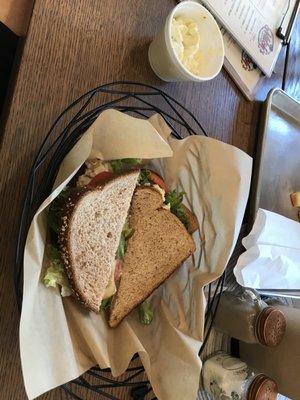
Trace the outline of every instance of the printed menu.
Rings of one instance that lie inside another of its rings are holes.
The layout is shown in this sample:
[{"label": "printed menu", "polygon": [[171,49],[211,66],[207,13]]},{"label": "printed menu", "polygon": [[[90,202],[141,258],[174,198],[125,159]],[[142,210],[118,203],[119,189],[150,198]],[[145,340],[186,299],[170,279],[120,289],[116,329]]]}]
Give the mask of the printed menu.
[{"label": "printed menu", "polygon": [[206,5],[224,27],[235,39],[239,44],[267,76],[271,76],[275,64],[282,46],[282,41],[276,36],[276,32],[279,26],[285,28],[288,24],[295,5],[296,0],[202,0],[202,4]]},{"label": "printed menu", "polygon": [[221,25],[220,27],[223,37],[225,52],[224,67],[240,89],[247,98],[252,101],[255,100],[256,93],[264,77],[263,73],[261,71],[248,55],[239,45],[229,33]]}]

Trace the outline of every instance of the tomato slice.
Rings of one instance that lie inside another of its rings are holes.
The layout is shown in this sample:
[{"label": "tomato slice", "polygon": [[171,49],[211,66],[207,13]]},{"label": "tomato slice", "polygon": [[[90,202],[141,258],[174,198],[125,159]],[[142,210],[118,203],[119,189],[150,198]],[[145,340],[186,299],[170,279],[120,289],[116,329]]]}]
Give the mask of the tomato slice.
[{"label": "tomato slice", "polygon": [[155,184],[159,185],[166,193],[169,192],[169,189],[167,185],[164,181],[162,177],[158,174],[150,170],[149,175],[149,179]]},{"label": "tomato slice", "polygon": [[88,186],[91,187],[95,187],[104,183],[109,180],[113,177],[113,173],[108,171],[104,171],[98,174],[94,177],[92,179],[89,183]]},{"label": "tomato slice", "polygon": [[116,261],[114,277],[115,283],[117,283],[121,277],[122,273],[122,270],[123,264],[122,260],[118,259]]}]

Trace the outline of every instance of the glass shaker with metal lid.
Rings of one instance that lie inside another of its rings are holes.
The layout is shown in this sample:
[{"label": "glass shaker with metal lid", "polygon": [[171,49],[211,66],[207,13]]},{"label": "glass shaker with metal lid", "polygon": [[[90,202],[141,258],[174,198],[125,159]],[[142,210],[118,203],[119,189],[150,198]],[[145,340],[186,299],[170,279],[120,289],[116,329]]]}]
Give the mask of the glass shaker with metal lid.
[{"label": "glass shaker with metal lid", "polygon": [[215,319],[215,328],[232,337],[247,343],[259,343],[266,346],[273,347],[277,346],[283,339],[285,332],[286,324],[284,314],[278,308],[268,306],[254,291],[241,289],[238,293],[226,291],[221,295],[220,301]]},{"label": "glass shaker with metal lid", "polygon": [[213,400],[276,400],[278,395],[277,385],[275,381],[263,374],[259,373],[251,368],[244,362],[221,351],[216,353],[208,358],[204,363],[202,372],[204,388]]}]

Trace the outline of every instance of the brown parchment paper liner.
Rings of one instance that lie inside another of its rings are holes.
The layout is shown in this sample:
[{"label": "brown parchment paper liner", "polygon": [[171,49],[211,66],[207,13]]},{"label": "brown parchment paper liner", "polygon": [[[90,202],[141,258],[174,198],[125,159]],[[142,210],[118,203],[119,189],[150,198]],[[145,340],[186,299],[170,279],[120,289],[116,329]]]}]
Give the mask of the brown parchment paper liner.
[{"label": "brown parchment paper liner", "polygon": [[[180,141],[170,137],[170,129],[159,115],[152,116],[149,121],[133,118],[114,110],[108,110],[103,112],[66,157],[61,166],[54,187],[54,191],[40,207],[31,224],[26,243],[24,258],[24,286],[23,305],[20,326],[20,346],[23,374],[27,394],[30,400],[57,386],[74,379],[95,364],[99,364],[101,368],[110,367],[114,376],[124,373],[134,353],[139,353],[156,395],[161,400],[195,400],[197,394],[201,364],[197,354],[200,348],[203,332],[205,302],[202,287],[215,279],[222,273],[231,254],[239,232],[248,196],[251,176],[252,160],[248,155],[234,147],[213,139],[200,136],[193,136]],[[198,217],[201,230],[193,235],[197,244],[197,252],[152,295],[151,303],[156,312],[152,325],[144,326],[138,322],[136,310],[126,318],[117,329],[109,329],[102,314],[97,315],[86,310],[72,298],[61,298],[59,290],[45,288],[41,281],[46,237],[46,211],[49,204],[66,185],[86,159],[92,155],[105,159],[133,157],[154,158],[153,164],[163,175],[171,188],[184,189],[187,194],[186,203]]]}]

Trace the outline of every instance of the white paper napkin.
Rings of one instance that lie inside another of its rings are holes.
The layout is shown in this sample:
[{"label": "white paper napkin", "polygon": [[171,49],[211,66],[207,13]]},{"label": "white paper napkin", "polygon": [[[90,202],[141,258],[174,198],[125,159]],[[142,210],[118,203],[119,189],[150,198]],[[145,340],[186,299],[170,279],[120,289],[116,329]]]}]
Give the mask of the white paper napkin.
[{"label": "white paper napkin", "polygon": [[291,290],[300,289],[300,223],[287,218],[275,213],[261,209],[259,209],[252,231],[242,242],[247,251],[240,256],[234,271],[237,281],[240,285],[257,289],[282,289]]},{"label": "white paper napkin", "polygon": [[[156,396],[161,400],[194,400],[198,391],[201,362],[198,355],[203,336],[205,301],[203,287],[221,275],[231,255],[236,242],[243,218],[250,186],[252,159],[239,149],[216,140],[196,135],[180,140],[170,137],[170,129],[161,116],[155,115],[148,120],[132,118],[115,110],[105,110],[72,149],[61,164],[52,193],[40,207],[33,219],[27,238],[24,257],[24,289],[22,313],[20,327],[20,350],[25,387],[30,400],[55,387],[75,378],[94,365],[99,364],[101,368],[110,367],[114,376],[118,376],[125,371],[133,355],[139,353]],[[109,329],[103,315],[90,312],[71,298],[61,298],[59,290],[46,288],[42,283],[46,229],[47,207],[91,154],[105,159],[133,157],[150,158],[157,169],[161,172],[170,186],[186,192],[186,204],[197,216],[201,230],[193,234],[198,250],[168,280],[153,293],[150,301],[156,314],[150,326],[140,325],[135,310],[115,329]]]}]

